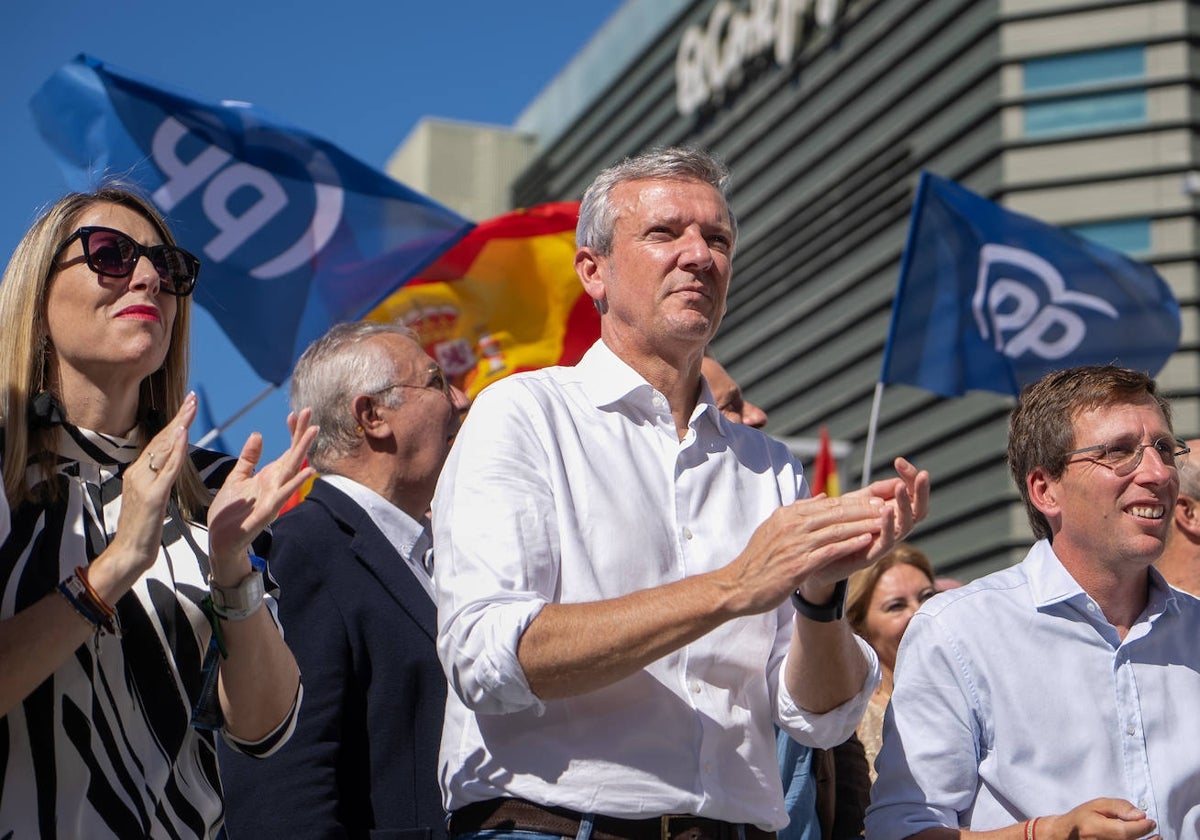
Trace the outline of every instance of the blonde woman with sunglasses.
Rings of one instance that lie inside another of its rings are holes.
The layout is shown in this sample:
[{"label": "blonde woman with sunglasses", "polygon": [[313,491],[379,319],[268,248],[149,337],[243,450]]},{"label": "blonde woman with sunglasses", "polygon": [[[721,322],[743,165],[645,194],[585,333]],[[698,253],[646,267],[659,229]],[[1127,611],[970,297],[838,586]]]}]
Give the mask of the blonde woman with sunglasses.
[{"label": "blonde woman with sunglasses", "polygon": [[106,187],[94,193],[67,195],[45,212],[19,242],[0,284],[0,454],[4,488],[0,507],[0,837],[213,837],[220,831],[223,809],[215,752],[215,734],[251,755],[268,755],[290,735],[301,699],[300,676],[274,616],[273,583],[251,554],[251,543],[310,472],[302,463],[315,432],[306,411],[289,419],[291,447],[276,461],[256,471],[262,437],[252,434],[237,460],[188,446],[188,430],[197,412],[196,395],[185,393],[191,296],[200,261],[176,245],[164,221],[149,203],[126,188]]}]

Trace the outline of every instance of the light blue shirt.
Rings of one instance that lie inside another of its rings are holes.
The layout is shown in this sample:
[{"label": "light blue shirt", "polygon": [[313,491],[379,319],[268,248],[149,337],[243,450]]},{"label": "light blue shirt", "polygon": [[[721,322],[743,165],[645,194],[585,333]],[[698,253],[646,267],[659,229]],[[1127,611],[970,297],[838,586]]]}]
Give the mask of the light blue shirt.
[{"label": "light blue shirt", "polygon": [[897,840],[934,826],[996,829],[1039,816],[1062,814],[1095,797],[1122,797],[1147,813],[1165,840],[1196,840],[1200,823],[1200,600],[1169,588],[1156,570],[1150,569],[1149,604],[1122,641],[1094,602],[1061,564],[1047,541],[1037,542],[1022,563],[931,599],[912,619],[899,649],[891,707],[885,720],[883,746],[875,764],[878,774],[866,820],[867,836],[875,840]]},{"label": "light blue shirt", "polygon": [[777,754],[784,791],[784,799],[789,819],[788,825],[777,832],[779,840],[821,840],[822,832],[816,808],[817,788],[813,765],[813,749],[800,744],[783,731],[777,731]]}]

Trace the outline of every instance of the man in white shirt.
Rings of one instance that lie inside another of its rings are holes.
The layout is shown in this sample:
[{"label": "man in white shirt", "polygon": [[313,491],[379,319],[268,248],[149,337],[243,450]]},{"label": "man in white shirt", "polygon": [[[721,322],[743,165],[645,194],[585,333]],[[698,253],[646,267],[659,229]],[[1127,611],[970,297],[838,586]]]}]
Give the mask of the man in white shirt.
[{"label": "man in white shirt", "polygon": [[1178,471],[1189,448],[1172,433],[1169,406],[1144,373],[1103,365],[1052,373],[1025,390],[1010,420],[1008,459],[1038,541],[1022,563],[933,598],[913,617],[902,641],[866,827],[871,840],[980,838],[984,840],[1065,840],[1084,837],[1132,840],[1154,832],[1166,840],[1197,840],[1200,820],[1200,724],[1200,601],[1169,588],[1153,564],[1163,549],[1179,487]]},{"label": "man in white shirt", "polygon": [[736,233],[724,194],[725,170],[703,151],[669,149],[642,155],[601,173],[582,199],[576,270],[601,314],[601,339],[577,366],[519,374],[487,388],[476,401],[441,476],[433,508],[440,655],[451,686],[442,743],[441,779],[452,835],[511,830],[602,840],[729,840],[767,835],[787,823],[776,760],[773,722],[809,746],[834,746],[850,735],[879,677],[876,658],[841,619],[842,579],[889,549],[928,509],[928,475],[898,458],[900,477],[842,497],[810,499],[799,465],[782,444],[723,417],[700,373],[703,354],[724,313]]}]

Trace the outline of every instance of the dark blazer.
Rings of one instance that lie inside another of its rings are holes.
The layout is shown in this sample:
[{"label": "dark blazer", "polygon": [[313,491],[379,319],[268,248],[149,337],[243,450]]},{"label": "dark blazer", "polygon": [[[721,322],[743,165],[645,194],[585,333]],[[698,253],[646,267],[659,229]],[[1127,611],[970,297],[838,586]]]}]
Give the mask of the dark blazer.
[{"label": "dark blazer", "polygon": [[401,556],[358,504],[332,486],[318,479],[306,499],[272,525],[273,538],[268,557],[271,571],[280,584],[279,610],[287,642],[301,668],[304,696],[295,733],[277,753],[264,760],[247,759],[222,746],[220,757],[227,808],[227,829],[232,840],[247,838],[405,838],[409,840],[442,840],[447,836],[437,779],[437,763],[447,685],[435,651],[436,608]]}]

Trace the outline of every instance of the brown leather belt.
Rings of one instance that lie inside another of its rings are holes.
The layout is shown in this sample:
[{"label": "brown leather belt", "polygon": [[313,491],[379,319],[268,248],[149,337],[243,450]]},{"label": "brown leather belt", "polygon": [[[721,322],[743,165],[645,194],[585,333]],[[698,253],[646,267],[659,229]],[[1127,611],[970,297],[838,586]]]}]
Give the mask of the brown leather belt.
[{"label": "brown leather belt", "polygon": [[[469,804],[451,813],[449,823],[450,836],[485,830],[527,830],[574,838],[579,832],[582,814],[565,808],[539,805],[525,800],[509,798],[497,798]],[[593,820],[592,840],[739,840],[739,825],[693,815],[672,815],[643,819],[625,819],[596,815]],[[776,834],[745,823],[744,840],[776,840]]]}]

